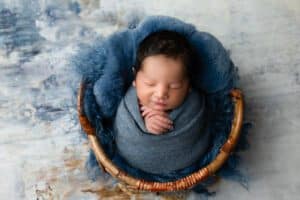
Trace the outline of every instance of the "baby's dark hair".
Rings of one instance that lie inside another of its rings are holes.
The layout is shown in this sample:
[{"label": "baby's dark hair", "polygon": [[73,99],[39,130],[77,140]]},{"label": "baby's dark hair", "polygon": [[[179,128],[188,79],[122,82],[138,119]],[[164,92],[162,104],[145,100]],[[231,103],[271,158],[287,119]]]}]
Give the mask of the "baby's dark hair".
[{"label": "baby's dark hair", "polygon": [[144,59],[148,57],[161,54],[174,59],[180,59],[186,68],[187,75],[190,80],[192,80],[192,77],[195,72],[195,67],[199,64],[198,59],[194,49],[190,44],[185,37],[178,33],[173,31],[164,30],[155,32],[147,36],[140,44],[138,48],[135,66],[135,71],[137,72],[141,69]]}]

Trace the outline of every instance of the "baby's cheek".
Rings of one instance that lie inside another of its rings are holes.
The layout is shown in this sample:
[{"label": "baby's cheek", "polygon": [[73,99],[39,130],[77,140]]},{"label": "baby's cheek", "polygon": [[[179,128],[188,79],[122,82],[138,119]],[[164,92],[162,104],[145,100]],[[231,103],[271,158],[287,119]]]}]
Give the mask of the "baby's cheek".
[{"label": "baby's cheek", "polygon": [[148,105],[150,101],[150,97],[149,94],[145,93],[146,92],[141,92],[138,96],[139,100],[143,105],[147,106]]}]

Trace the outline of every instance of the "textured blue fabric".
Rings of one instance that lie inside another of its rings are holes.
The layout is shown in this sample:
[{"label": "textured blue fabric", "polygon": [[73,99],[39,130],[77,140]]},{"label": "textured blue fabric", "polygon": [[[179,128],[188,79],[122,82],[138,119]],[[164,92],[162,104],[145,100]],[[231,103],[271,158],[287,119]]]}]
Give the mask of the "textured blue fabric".
[{"label": "textured blue fabric", "polygon": [[[192,24],[188,24],[178,19],[165,16],[150,16],[140,23],[132,26],[132,28],[117,32],[107,38],[100,38],[94,42],[92,46],[84,47],[72,61],[87,84],[86,93],[84,99],[84,106],[85,112],[91,122],[96,128],[98,138],[105,149],[109,157],[124,170],[133,175],[147,180],[166,181],[173,180],[184,176],[194,171],[210,162],[217,154],[220,148],[226,139],[230,131],[233,112],[233,106],[228,91],[235,87],[237,77],[235,68],[226,50],[221,43],[215,37],[208,33],[197,30]],[[193,165],[184,169],[164,174],[150,174],[134,168],[124,161],[119,155],[115,153],[113,128],[112,126],[118,106],[125,93],[130,86],[134,76],[132,72],[132,67],[135,61],[136,50],[140,42],[148,35],[159,30],[168,30],[175,31],[182,34],[194,46],[201,61],[201,66],[195,76],[194,80],[195,84],[193,87],[198,90],[205,93],[208,104],[208,108],[212,114],[211,128],[212,140],[210,147],[206,155]],[[238,163],[236,157],[232,156],[229,159],[228,164],[224,165],[218,173],[222,176],[239,180],[235,178],[237,174],[236,166]],[[237,146],[237,151],[246,146],[246,140],[244,138],[241,143]],[[241,136],[245,138],[246,127]]]}]

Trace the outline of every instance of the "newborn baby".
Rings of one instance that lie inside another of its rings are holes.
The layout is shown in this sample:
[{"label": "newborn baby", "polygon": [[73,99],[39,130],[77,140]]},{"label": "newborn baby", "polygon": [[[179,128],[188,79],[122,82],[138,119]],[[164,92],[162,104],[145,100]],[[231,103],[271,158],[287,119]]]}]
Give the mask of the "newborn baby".
[{"label": "newborn baby", "polygon": [[[187,94],[190,89],[189,76],[187,67],[190,67],[191,58],[188,57],[192,55],[191,50],[187,42],[180,36],[173,32],[169,32],[165,31],[156,33],[144,40],[141,44],[137,54],[136,77],[133,83],[134,87],[136,87],[140,108],[145,121],[145,125],[148,131],[154,134],[161,134],[169,130],[173,129],[173,122],[168,117],[168,112],[182,104]],[[178,49],[174,48],[176,47],[175,42],[177,43]]]},{"label": "newborn baby", "polygon": [[207,148],[208,144],[208,135],[204,96],[192,88],[191,81],[194,66],[192,49],[184,37],[175,32],[165,31],[161,31],[152,34],[145,38],[141,43],[137,52],[137,59],[135,69],[135,78],[132,85],[128,90],[124,98],[121,102],[118,108],[114,125],[117,151],[129,164],[144,171],[152,173],[167,173],[187,167],[193,164],[203,155]]}]

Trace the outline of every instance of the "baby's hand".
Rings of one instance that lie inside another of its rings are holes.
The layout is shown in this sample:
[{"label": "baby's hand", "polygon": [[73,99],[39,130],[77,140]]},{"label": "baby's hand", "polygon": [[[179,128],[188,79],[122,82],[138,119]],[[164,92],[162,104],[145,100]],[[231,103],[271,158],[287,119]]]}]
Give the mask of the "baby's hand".
[{"label": "baby's hand", "polygon": [[145,125],[148,131],[156,135],[158,135],[163,134],[163,133],[173,129],[173,124],[172,120],[170,120],[167,113],[163,111],[155,110],[149,108],[145,106],[143,106],[141,107],[142,115],[143,119],[144,117]]}]

